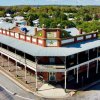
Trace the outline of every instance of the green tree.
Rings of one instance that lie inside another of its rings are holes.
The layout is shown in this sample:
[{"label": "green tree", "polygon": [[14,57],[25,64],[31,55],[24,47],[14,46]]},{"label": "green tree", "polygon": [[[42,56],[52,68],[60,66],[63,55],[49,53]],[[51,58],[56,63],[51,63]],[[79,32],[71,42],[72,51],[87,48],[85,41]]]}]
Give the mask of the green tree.
[{"label": "green tree", "polygon": [[89,21],[92,20],[92,16],[88,15],[90,14],[85,14],[83,17],[84,22],[85,21]]},{"label": "green tree", "polygon": [[4,17],[5,16],[5,12],[4,11],[0,11],[0,17]]}]

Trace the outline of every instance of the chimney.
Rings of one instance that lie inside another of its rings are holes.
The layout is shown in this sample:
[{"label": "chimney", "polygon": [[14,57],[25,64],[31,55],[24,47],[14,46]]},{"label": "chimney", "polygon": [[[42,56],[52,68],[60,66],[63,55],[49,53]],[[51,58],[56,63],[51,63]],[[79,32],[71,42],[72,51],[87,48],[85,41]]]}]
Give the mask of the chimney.
[{"label": "chimney", "polygon": [[18,27],[18,23],[16,23],[16,27]]},{"label": "chimney", "polygon": [[82,34],[82,28],[79,29],[79,34]]},{"label": "chimney", "polygon": [[34,29],[35,35],[37,32],[37,27],[35,27]]}]

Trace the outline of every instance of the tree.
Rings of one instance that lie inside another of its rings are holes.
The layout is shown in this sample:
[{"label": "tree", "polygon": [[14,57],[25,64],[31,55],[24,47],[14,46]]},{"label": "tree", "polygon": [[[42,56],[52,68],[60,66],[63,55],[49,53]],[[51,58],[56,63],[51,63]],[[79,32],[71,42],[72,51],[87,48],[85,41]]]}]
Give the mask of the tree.
[{"label": "tree", "polygon": [[92,16],[88,15],[90,14],[85,14],[83,17],[84,22],[85,21],[89,21],[92,20]]},{"label": "tree", "polygon": [[4,17],[5,16],[5,12],[4,11],[0,11],[0,17]]},{"label": "tree", "polygon": [[32,8],[29,6],[23,6],[22,9],[23,12],[27,12]]},{"label": "tree", "polygon": [[58,23],[55,21],[54,21],[50,23],[50,28],[57,28]]},{"label": "tree", "polygon": [[62,21],[61,24],[61,28],[65,28],[66,25],[68,28],[75,27],[77,26],[71,21]]},{"label": "tree", "polygon": [[77,26],[78,28],[82,28],[83,30],[84,31],[88,33],[94,31],[99,30],[100,32],[100,22],[96,21],[91,21],[93,22],[84,22]]},{"label": "tree", "polygon": [[40,22],[40,26],[41,28],[43,24],[48,28],[50,28],[50,24],[52,23],[52,20],[47,18],[42,18],[42,16],[39,20]]}]

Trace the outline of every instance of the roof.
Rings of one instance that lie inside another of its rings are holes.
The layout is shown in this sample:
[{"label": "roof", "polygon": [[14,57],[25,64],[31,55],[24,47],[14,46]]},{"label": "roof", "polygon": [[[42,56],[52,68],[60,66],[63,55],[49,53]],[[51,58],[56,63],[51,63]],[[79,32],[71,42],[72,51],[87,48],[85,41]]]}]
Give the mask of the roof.
[{"label": "roof", "polygon": [[17,16],[13,18],[16,20],[24,20],[24,17],[22,16]]},{"label": "roof", "polygon": [[8,30],[11,29],[15,27],[15,24],[10,23],[6,22],[0,22],[0,28]]},{"label": "roof", "polygon": [[[28,30],[27,35],[31,35],[34,36],[35,34],[35,27],[30,26],[20,25],[19,29],[21,30],[21,28],[26,28]],[[41,28],[37,28],[37,31],[42,30]]]},{"label": "roof", "polygon": [[[79,30],[77,28],[74,27],[72,28],[63,29],[66,31],[71,33],[69,34],[72,36],[80,35]],[[83,33],[84,33],[84,32],[83,31]]]},{"label": "roof", "polygon": [[64,47],[43,47],[30,43],[20,40],[18,40],[12,37],[7,36],[0,34],[0,43],[2,43],[14,48],[21,51],[31,55],[34,56],[67,56],[78,53],[79,52],[85,51],[89,49],[96,48],[94,47],[99,47],[100,45],[100,40],[98,39],[90,40],[82,42],[81,42],[74,44],[68,45]]},{"label": "roof", "polygon": [[39,22],[39,19],[34,20],[32,22],[36,24],[40,23]]},{"label": "roof", "polygon": [[[16,30],[16,24],[15,23],[1,22],[0,23],[0,28],[8,30],[11,29],[13,30],[11,31],[15,31]],[[19,32],[21,31],[21,28],[27,28],[28,31],[27,34],[28,35],[34,36],[35,34],[35,27],[23,25],[19,25],[19,27],[17,27],[20,31]],[[42,30],[41,28],[37,28],[37,31]],[[17,30],[16,32],[18,32]],[[14,30],[14,28],[15,28],[15,29]]]}]

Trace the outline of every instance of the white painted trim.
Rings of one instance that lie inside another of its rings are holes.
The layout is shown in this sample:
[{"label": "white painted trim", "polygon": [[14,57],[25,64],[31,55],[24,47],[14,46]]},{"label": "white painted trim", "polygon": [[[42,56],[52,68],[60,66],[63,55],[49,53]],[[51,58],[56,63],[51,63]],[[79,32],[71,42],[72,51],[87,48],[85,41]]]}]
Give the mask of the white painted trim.
[{"label": "white painted trim", "polygon": [[81,37],[77,37],[77,41],[85,39],[84,38],[82,35]]},{"label": "white painted trim", "polygon": [[39,45],[40,44],[43,44],[43,40],[38,40]]},{"label": "white painted trim", "polygon": [[91,35],[87,35],[86,38],[87,39],[91,38],[93,36]]},{"label": "white painted trim", "polygon": [[96,60],[100,59],[100,57],[96,57],[98,58],[95,58],[91,60],[85,62],[74,66],[66,69],[68,70],[66,71],[69,71],[81,66],[92,62]]},{"label": "white painted trim", "polygon": [[74,38],[69,39],[63,40],[62,39],[61,44],[62,44],[74,42]]},{"label": "white painted trim", "polygon": [[32,42],[35,42],[36,44],[36,38],[32,38]]},{"label": "white painted trim", "polygon": [[4,29],[3,32],[4,33],[6,33]]},{"label": "white painted trim", "polygon": [[27,36],[26,35],[26,40],[30,41],[31,39],[31,37]]},{"label": "white painted trim", "polygon": [[9,35],[9,31],[7,31],[7,35]]},{"label": "white painted trim", "polygon": [[25,36],[24,35],[20,35],[21,40],[22,39],[25,39]]},{"label": "white painted trim", "polygon": [[10,33],[11,36],[14,36],[14,33]]},{"label": "white painted trim", "polygon": [[17,33],[15,33],[15,38],[18,38],[19,40],[19,34]]},{"label": "white painted trim", "polygon": [[96,37],[96,34],[93,34],[93,37]]}]

